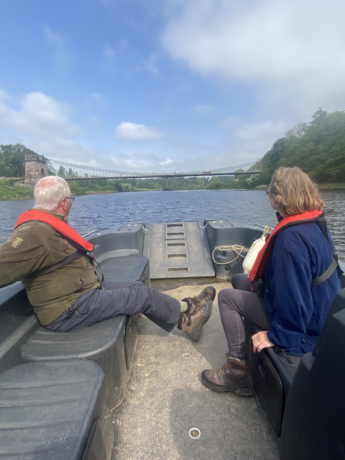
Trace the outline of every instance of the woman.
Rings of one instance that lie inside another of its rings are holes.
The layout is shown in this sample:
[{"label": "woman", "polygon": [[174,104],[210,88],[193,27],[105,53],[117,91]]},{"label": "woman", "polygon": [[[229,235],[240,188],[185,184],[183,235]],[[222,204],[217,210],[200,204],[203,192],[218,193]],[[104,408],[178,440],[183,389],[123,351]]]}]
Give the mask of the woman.
[{"label": "woman", "polygon": [[298,168],[278,168],[273,175],[268,193],[271,206],[276,211],[279,222],[259,254],[249,275],[237,274],[232,277],[233,289],[223,289],[218,296],[218,301],[222,323],[227,339],[229,347],[226,364],[220,369],[206,370],[202,371],[202,381],[209,388],[217,392],[232,391],[239,395],[250,396],[253,392],[253,385],[248,366],[243,316],[263,330],[252,336],[253,351],[257,353],[268,347],[278,346],[290,355],[300,356],[313,350],[326,318],[332,302],[340,287],[334,244],[325,223],[322,210],[323,203],[316,186],[307,175]]}]

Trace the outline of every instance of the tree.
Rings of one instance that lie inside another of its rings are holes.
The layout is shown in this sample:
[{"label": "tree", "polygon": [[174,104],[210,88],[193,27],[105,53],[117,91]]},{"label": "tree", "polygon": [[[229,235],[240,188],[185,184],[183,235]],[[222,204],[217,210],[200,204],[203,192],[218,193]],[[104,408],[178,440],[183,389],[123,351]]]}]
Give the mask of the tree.
[{"label": "tree", "polygon": [[284,136],[288,139],[294,136],[300,138],[302,138],[305,132],[306,132],[307,124],[302,122],[299,122],[291,129],[285,132]]},{"label": "tree", "polygon": [[57,175],[61,177],[65,177],[66,175],[66,171],[65,169],[61,164],[58,170]]},{"label": "tree", "polygon": [[297,166],[307,173],[315,180],[322,182],[344,182],[345,178],[345,111],[339,111],[329,113],[321,108],[319,108],[312,117],[312,121],[308,124],[304,123],[300,123],[294,128],[285,133],[285,137],[277,140],[263,158],[261,163],[263,173],[254,181],[253,185],[265,184],[269,183],[272,174],[277,167],[281,166],[290,167]]},{"label": "tree", "polygon": [[10,144],[8,145],[0,145],[0,176],[11,177],[25,177],[25,165],[24,163],[26,154],[37,154],[20,143],[15,145]]}]

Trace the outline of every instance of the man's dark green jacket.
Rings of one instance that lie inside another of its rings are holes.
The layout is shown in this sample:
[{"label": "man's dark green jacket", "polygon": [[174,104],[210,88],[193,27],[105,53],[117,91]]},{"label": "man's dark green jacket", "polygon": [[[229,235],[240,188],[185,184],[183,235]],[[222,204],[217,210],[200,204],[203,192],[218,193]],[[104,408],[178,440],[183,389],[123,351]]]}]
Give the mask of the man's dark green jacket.
[{"label": "man's dark green jacket", "polygon": [[[73,305],[80,296],[89,290],[98,288],[99,284],[94,268],[87,257],[83,256],[67,265],[51,273],[37,277],[30,277],[30,274],[40,269],[59,263],[77,249],[63,236],[49,225],[38,221],[32,221],[23,224],[17,228],[7,242],[0,246],[0,288],[21,280],[27,291],[28,297],[42,325],[45,326],[50,324],[68,309],[70,305]],[[50,213],[63,220],[64,216],[54,213]]]}]

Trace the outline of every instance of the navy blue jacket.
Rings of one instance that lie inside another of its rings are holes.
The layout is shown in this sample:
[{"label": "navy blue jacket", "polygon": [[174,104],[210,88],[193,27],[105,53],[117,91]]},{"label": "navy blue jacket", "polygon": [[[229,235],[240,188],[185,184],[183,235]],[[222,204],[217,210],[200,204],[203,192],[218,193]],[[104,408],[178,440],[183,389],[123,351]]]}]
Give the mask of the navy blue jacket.
[{"label": "navy blue jacket", "polygon": [[[340,289],[340,282],[338,277],[337,270],[324,282],[316,286],[311,286],[312,280],[325,272],[333,260],[333,256],[329,244],[316,222],[309,222],[302,224],[294,225],[283,230],[277,235],[272,251],[267,261],[265,272],[266,279],[271,281],[265,292],[265,305],[270,324],[268,335],[270,341],[292,355],[301,356],[305,353],[313,350],[326,318],[335,295]],[[333,252],[335,250],[333,242],[327,228]]]}]

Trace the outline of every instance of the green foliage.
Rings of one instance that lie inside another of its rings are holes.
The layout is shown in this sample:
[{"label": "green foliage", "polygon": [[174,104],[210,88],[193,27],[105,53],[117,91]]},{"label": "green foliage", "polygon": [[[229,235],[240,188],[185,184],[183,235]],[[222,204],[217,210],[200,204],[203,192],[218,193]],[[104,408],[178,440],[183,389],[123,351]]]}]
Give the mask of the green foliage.
[{"label": "green foliage", "polygon": [[67,173],[66,174],[66,170],[61,164],[57,172],[57,175],[61,177],[66,177]]},{"label": "green foliage", "polygon": [[321,108],[319,108],[312,117],[312,121],[308,124],[304,123],[300,123],[290,130],[285,133],[285,137],[277,140],[273,145],[271,150],[266,153],[261,162],[262,169],[262,173],[254,182],[251,186],[256,186],[262,184],[268,184],[275,169],[281,166],[288,167],[298,166],[315,180],[320,183],[341,183],[345,182],[345,111],[340,111],[329,113]]},{"label": "green foliage", "polygon": [[26,187],[22,185],[19,185],[20,181],[13,179],[0,179],[0,201],[20,200],[31,199],[33,198],[33,187]]},{"label": "green foliage", "polygon": [[25,154],[34,154],[36,153],[20,144],[13,145],[9,144],[10,145],[0,145],[0,176],[5,177],[24,177],[25,173],[25,167],[24,162],[25,158]]},{"label": "green foliage", "polygon": [[116,193],[142,191],[154,191],[191,190],[232,188],[236,185],[235,180],[233,176],[221,176],[210,179],[206,177],[196,177],[188,178],[178,177],[176,178],[168,177],[153,179],[128,179],[122,178],[117,180],[107,179],[95,179],[68,181],[73,195],[79,195],[91,193],[111,192]]}]

